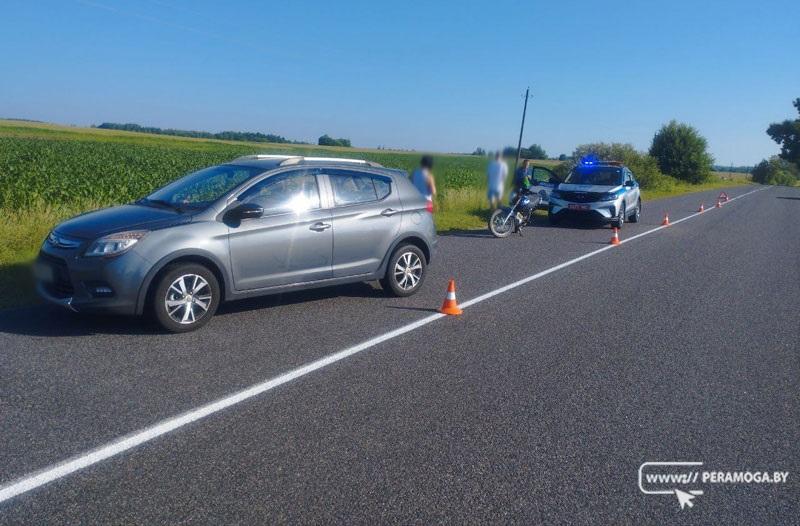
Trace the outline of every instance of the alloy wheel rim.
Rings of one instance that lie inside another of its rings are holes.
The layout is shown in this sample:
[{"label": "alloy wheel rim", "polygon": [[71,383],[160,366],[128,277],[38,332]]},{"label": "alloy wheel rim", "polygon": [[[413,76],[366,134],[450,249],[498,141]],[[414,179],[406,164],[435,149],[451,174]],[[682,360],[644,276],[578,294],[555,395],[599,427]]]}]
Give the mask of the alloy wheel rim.
[{"label": "alloy wheel rim", "polygon": [[203,277],[196,274],[186,274],[175,279],[168,289],[164,301],[165,307],[169,316],[173,321],[185,325],[195,323],[207,313],[212,301],[212,294],[209,284]]},{"label": "alloy wheel rim", "polygon": [[407,291],[413,289],[420,282],[422,275],[422,263],[418,255],[412,252],[405,252],[398,259],[394,268],[394,275],[395,281],[400,288]]}]

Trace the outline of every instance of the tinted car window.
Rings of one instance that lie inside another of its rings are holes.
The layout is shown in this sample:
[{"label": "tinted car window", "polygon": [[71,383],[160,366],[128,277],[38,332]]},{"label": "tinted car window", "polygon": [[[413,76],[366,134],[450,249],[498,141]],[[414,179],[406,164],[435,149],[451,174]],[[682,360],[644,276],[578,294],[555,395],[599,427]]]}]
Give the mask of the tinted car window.
[{"label": "tinted car window", "polygon": [[378,199],[383,199],[391,193],[391,183],[389,178],[377,176],[372,177]]},{"label": "tinted car window", "polygon": [[334,172],[329,172],[330,181],[333,188],[334,198],[335,205],[344,205],[378,200],[378,196],[372,176],[360,172],[342,171],[336,171]]},{"label": "tinted car window", "polygon": [[205,207],[247,180],[263,172],[263,168],[232,165],[220,165],[210,167],[190,174],[154,192],[147,197],[145,201],[159,201],[176,205],[194,207]]},{"label": "tinted car window", "polygon": [[569,184],[599,185],[610,186],[616,186],[622,184],[622,169],[617,167],[597,166],[580,166],[574,168],[568,176],[565,182]]},{"label": "tinted car window", "polygon": [[274,213],[293,212],[298,213],[308,210],[320,208],[320,200],[316,177],[312,174],[304,172],[290,172],[276,175],[263,180],[247,190],[239,197],[239,201],[246,203],[254,203],[263,207],[266,213]]}]

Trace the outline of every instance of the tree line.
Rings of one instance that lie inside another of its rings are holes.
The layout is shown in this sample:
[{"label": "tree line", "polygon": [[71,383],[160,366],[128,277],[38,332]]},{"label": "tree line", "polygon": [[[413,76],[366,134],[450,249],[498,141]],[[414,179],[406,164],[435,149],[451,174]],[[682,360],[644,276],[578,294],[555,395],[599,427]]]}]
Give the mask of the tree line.
[{"label": "tree line", "polygon": [[[533,144],[528,147],[524,147],[520,148],[520,157],[524,159],[539,160],[549,159],[545,151],[539,144]],[[500,150],[503,157],[516,157],[517,152],[517,148],[513,146],[507,146]],[[492,156],[494,152],[488,152],[479,146],[473,151],[471,155],[480,156]]]},{"label": "tree line", "polygon": [[165,135],[195,138],[214,139],[232,141],[263,142],[289,144],[309,144],[304,142],[290,140],[282,136],[274,134],[265,134],[257,132],[224,131],[217,133],[213,133],[205,131],[185,130],[168,128],[164,129],[156,127],[147,126],[143,126],[133,123],[120,123],[104,122],[95,128]]}]

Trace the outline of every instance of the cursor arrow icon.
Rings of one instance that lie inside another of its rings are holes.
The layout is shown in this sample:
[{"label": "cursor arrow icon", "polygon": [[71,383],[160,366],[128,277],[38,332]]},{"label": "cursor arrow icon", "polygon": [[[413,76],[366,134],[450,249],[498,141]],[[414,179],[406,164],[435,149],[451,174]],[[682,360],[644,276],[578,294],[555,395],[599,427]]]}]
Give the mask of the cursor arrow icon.
[{"label": "cursor arrow icon", "polygon": [[686,492],[682,491],[678,489],[675,489],[674,492],[678,499],[681,509],[688,505],[690,508],[694,506],[694,504],[692,501],[696,496]]}]

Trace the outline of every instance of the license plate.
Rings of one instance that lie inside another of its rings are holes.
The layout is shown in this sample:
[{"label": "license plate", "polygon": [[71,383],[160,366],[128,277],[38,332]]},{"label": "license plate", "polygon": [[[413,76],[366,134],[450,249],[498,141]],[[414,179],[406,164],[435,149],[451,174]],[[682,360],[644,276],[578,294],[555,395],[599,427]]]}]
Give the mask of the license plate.
[{"label": "license plate", "polygon": [[568,208],[572,210],[577,210],[584,211],[589,210],[589,205],[574,204],[570,204],[569,203]]},{"label": "license plate", "polygon": [[50,266],[43,263],[34,263],[33,270],[34,276],[37,280],[50,283],[55,281],[54,271]]}]

